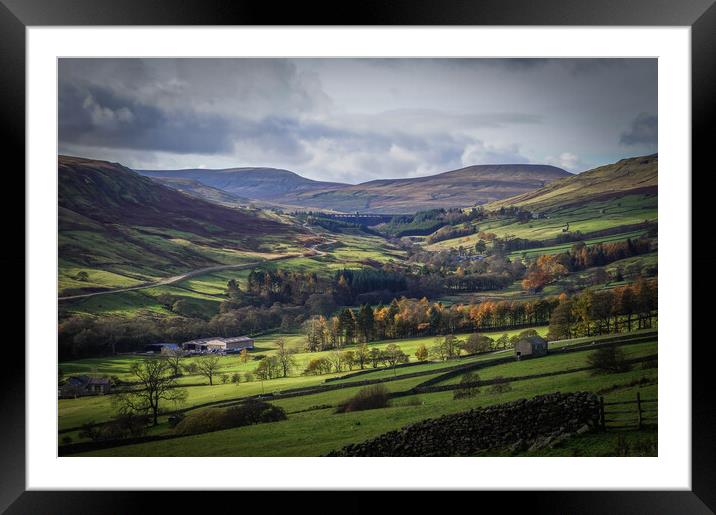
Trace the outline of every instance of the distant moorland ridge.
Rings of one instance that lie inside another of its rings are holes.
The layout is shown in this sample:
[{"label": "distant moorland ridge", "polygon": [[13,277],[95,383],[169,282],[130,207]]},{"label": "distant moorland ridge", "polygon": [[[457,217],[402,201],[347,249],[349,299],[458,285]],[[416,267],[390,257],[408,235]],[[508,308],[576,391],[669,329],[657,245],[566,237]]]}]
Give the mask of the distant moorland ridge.
[{"label": "distant moorland ridge", "polygon": [[545,165],[508,164],[504,165],[477,165],[429,176],[412,178],[375,180],[356,185],[314,181],[289,171],[270,168],[236,168],[221,170],[139,170],[141,174],[162,180],[179,178],[195,180],[207,186],[225,191],[233,195],[281,205],[348,212],[379,213],[408,213],[435,208],[464,207],[483,204],[535,190],[556,180],[572,176],[568,172],[556,167]]}]

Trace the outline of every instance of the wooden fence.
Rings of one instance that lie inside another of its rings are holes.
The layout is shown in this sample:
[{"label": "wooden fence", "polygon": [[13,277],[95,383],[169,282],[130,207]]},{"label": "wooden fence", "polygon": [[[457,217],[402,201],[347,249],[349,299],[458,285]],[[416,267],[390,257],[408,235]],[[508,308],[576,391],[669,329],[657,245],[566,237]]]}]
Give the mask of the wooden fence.
[{"label": "wooden fence", "polygon": [[632,428],[641,429],[645,424],[656,425],[658,421],[658,412],[657,399],[642,399],[638,391],[635,400],[631,401],[609,402],[604,402],[604,397],[600,397],[600,424],[603,430]]}]

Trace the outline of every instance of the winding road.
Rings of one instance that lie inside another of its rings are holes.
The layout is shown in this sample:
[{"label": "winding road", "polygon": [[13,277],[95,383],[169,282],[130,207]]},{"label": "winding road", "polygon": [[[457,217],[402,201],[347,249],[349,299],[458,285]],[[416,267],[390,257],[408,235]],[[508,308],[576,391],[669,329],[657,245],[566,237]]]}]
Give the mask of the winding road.
[{"label": "winding road", "polygon": [[[133,291],[161,286],[165,286],[175,284],[196,276],[219,271],[230,270],[240,270],[252,268],[269,261],[275,261],[293,259],[300,257],[306,257],[306,253],[283,255],[261,261],[239,264],[218,265],[197,269],[178,275],[169,277],[153,282],[130,287],[104,290],[74,295],[64,296],[57,297],[59,302],[92,297],[94,296]],[[313,253],[312,256],[324,256],[325,252],[321,251],[318,247],[335,243],[335,241],[326,241],[307,248]]]}]

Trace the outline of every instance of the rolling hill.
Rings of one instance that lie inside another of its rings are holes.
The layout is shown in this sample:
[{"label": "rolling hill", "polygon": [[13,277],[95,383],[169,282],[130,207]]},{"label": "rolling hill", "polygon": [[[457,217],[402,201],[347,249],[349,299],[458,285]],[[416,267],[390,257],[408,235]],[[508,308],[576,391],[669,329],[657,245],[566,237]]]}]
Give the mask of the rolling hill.
[{"label": "rolling hill", "polygon": [[408,213],[435,208],[462,207],[485,203],[538,189],[554,181],[572,175],[562,169],[544,165],[521,165],[478,165],[430,176],[413,178],[376,180],[356,185],[312,181],[289,171],[264,168],[212,170],[143,171],[138,172],[151,177],[178,177],[195,180],[214,188],[218,188],[233,194],[279,205],[330,210],[344,212],[383,213],[389,214]]},{"label": "rolling hill", "polygon": [[482,204],[539,188],[555,180],[571,175],[562,169],[551,166],[539,165],[478,165],[425,177],[402,179],[375,180],[357,185],[325,191],[302,193],[296,195],[291,203],[341,211],[357,211],[369,213],[408,213],[437,208],[464,207]]},{"label": "rolling hill", "polygon": [[498,209],[503,206],[507,207],[515,206],[537,211],[546,211],[593,202],[634,195],[656,196],[658,191],[658,154],[623,159],[615,163],[603,166],[569,177],[558,180],[536,190],[488,204],[487,209]]},{"label": "rolling hill", "polygon": [[193,197],[231,207],[247,206],[253,201],[244,197],[240,197],[226,191],[206,185],[197,180],[193,179],[174,177],[152,177],[152,180],[164,185],[182,192]]},{"label": "rolling hill", "polygon": [[[634,237],[653,229],[658,222],[658,154],[629,158],[569,177],[558,180],[534,191],[486,204],[485,209],[492,212],[494,216],[479,222],[479,229],[504,238],[520,238],[532,240],[551,241],[578,231],[587,238],[603,238],[621,234],[625,237]],[[477,233],[472,235],[445,240],[428,246],[430,250],[474,246],[480,237]],[[532,212],[533,216],[526,220],[520,219],[509,212],[504,215],[498,214],[502,207],[520,207]]]},{"label": "rolling hill", "polygon": [[[60,290],[84,290],[115,286],[124,286],[201,267],[255,261],[257,252],[278,252],[290,245],[296,245],[306,230],[296,225],[283,222],[275,216],[256,211],[226,207],[192,197],[160,184],[118,164],[59,155],[58,164],[58,210],[60,282]],[[90,275],[82,281],[76,279],[80,270]]]},{"label": "rolling hill", "polygon": [[142,170],[136,170],[139,174],[149,177],[167,179],[191,179],[210,187],[222,190],[236,196],[258,200],[283,201],[287,195],[295,195],[301,193],[319,190],[327,190],[346,186],[345,184],[328,182],[314,181],[287,170],[271,168],[231,168],[229,169]]}]

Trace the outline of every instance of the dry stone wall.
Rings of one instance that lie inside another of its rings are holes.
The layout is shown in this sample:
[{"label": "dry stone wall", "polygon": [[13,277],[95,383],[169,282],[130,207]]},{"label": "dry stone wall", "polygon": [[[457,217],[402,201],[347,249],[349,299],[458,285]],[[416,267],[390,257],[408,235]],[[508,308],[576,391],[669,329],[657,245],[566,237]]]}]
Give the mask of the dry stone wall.
[{"label": "dry stone wall", "polygon": [[554,393],[508,403],[422,421],[358,444],[351,444],[338,451],[331,452],[328,456],[379,456],[383,457],[406,456],[469,456],[485,450],[500,448],[508,448],[514,451],[533,450],[555,444],[576,433],[583,433],[598,427],[599,415],[599,400],[593,393],[576,392],[572,393]]}]

